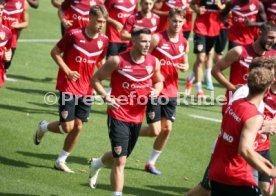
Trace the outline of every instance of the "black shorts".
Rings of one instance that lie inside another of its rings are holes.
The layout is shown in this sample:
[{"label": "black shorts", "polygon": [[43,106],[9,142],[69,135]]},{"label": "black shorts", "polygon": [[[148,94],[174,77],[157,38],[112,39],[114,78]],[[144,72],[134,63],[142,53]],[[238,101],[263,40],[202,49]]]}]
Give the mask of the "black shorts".
[{"label": "black shorts", "polygon": [[66,93],[64,93],[60,92],[59,103],[59,110],[60,122],[68,122],[73,120],[76,118],[78,118],[82,120],[82,122],[87,122],[88,120],[91,109],[91,102],[92,98],[89,96],[85,97],[81,97]]},{"label": "black shorts", "polygon": [[148,124],[156,122],[161,120],[162,116],[163,117],[172,121],[173,123],[175,120],[176,112],[177,98],[172,98],[158,97],[158,99],[154,100],[149,100],[147,105],[146,114],[147,122]]},{"label": "black shorts", "polygon": [[138,138],[142,123],[137,124],[124,122],[113,118],[109,116],[108,117],[108,122],[109,136],[111,143],[113,157],[116,158],[124,156],[129,156],[134,148]]},{"label": "black shorts", "polygon": [[208,179],[209,174],[209,170],[211,159],[205,171],[202,181],[201,180],[200,185],[204,188],[208,190],[211,190],[211,184],[209,178]]},{"label": "black shorts", "polygon": [[124,43],[117,43],[109,42],[107,54],[107,59],[110,56],[115,56],[122,52],[126,51],[126,50],[128,46],[128,44]]},{"label": "black shorts", "polygon": [[220,33],[216,40],[215,47],[215,49],[214,47],[216,53],[222,55],[228,40],[228,29],[222,29],[221,28]]},{"label": "black shorts", "polygon": [[228,47],[228,51],[229,50],[237,46],[238,46],[242,45],[231,41],[229,41]]},{"label": "black shorts", "polygon": [[212,49],[215,44],[217,37],[217,36],[212,37],[208,36],[206,36],[195,33],[194,36],[194,53],[197,54],[202,53],[209,54],[210,50]]},{"label": "black shorts", "polygon": [[188,41],[191,31],[185,31],[184,30],[183,35],[186,39]]},{"label": "black shorts", "polygon": [[211,191],[211,196],[262,196],[262,194],[260,190],[257,186],[237,186],[227,185],[211,181],[212,190]]},{"label": "black shorts", "polygon": [[[268,176],[260,172],[258,172],[258,178],[259,182],[266,182],[270,183],[272,179]],[[270,151],[269,149],[264,151],[259,151],[258,153],[263,157],[268,160],[272,163],[271,154],[270,155]]]}]

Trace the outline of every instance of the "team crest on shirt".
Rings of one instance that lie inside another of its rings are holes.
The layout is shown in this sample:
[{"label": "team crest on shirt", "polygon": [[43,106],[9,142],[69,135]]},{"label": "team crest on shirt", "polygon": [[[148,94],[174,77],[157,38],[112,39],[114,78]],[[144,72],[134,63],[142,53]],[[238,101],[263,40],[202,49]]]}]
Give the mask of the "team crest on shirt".
[{"label": "team crest on shirt", "polygon": [[153,25],[156,25],[156,21],[157,22],[155,18],[152,18],[151,21]]},{"label": "team crest on shirt", "polygon": [[17,9],[21,9],[22,7],[22,3],[19,1],[15,3],[16,10]]},{"label": "team crest on shirt", "polygon": [[152,121],[155,117],[155,112],[153,111],[148,113],[148,116]]},{"label": "team crest on shirt", "polygon": [[251,5],[249,7],[250,11],[254,11],[256,8],[257,7],[253,4],[249,4]]},{"label": "team crest on shirt", "polygon": [[182,45],[180,45],[179,48],[180,53],[183,53],[184,51],[184,46]]},{"label": "team crest on shirt", "polygon": [[203,49],[203,44],[199,44],[197,47],[197,49],[200,53]]},{"label": "team crest on shirt", "polygon": [[153,69],[154,68],[150,65],[146,66],[146,69],[148,74],[152,73]]},{"label": "team crest on shirt", "polygon": [[6,35],[5,32],[0,32],[0,39],[3,40],[4,40]]},{"label": "team crest on shirt", "polygon": [[65,119],[68,117],[68,111],[62,111],[61,114],[62,118]]},{"label": "team crest on shirt", "polygon": [[122,151],[122,146],[116,146],[118,147],[114,147],[114,152],[118,155],[120,155]]},{"label": "team crest on shirt", "polygon": [[99,40],[98,39],[97,44],[98,48],[101,49],[103,45],[103,41]]}]

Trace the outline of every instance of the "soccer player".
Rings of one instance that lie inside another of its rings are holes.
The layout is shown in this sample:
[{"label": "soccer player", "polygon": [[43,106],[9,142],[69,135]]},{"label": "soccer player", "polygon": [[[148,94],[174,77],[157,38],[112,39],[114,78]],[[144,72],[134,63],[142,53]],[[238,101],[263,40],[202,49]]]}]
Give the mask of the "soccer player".
[{"label": "soccer player", "polygon": [[[58,10],[58,14],[61,22],[66,31],[72,29],[77,28],[81,28],[86,27],[89,21],[89,11],[91,7],[91,6],[96,5],[104,5],[104,4],[103,0],[96,0],[90,1],[84,0],[76,1],[68,0],[64,0]],[[62,29],[62,31],[62,36],[64,33]]]},{"label": "soccer player", "polygon": [[10,29],[11,29],[12,35],[12,39],[11,48],[12,52],[11,61],[5,63],[5,67],[6,73],[9,68],[16,50],[17,45],[17,41],[19,37],[21,30],[27,28],[29,24],[29,17],[28,10],[29,6],[27,1],[25,0],[7,0],[6,3],[4,13],[2,19],[2,23]]},{"label": "soccer player", "polygon": [[211,73],[212,65],[209,61],[205,61],[210,57],[209,53],[213,47],[219,34],[220,30],[220,24],[219,15],[222,5],[220,1],[210,1],[206,0],[200,1],[196,0],[192,0],[190,5],[193,10],[197,13],[196,18],[194,24],[194,52],[196,55],[196,60],[193,67],[193,73],[187,77],[186,84],[185,94],[188,95],[191,93],[192,85],[192,79],[195,75],[196,86],[197,88],[197,92],[196,96],[201,97],[205,95],[202,89],[202,84],[203,76],[202,67],[206,62],[206,81],[208,90],[214,90],[213,86],[212,81]]},{"label": "soccer player", "polygon": [[230,105],[227,108],[223,117],[220,134],[218,138],[210,164],[210,169],[209,178],[211,181],[211,186],[212,188],[211,195],[249,195],[261,196],[261,192],[254,179],[252,167],[261,172],[271,177],[276,177],[276,169],[269,161],[258,154],[254,149],[255,138],[258,136],[257,133],[263,122],[263,118],[257,109],[264,97],[266,91],[273,80],[273,75],[270,69],[263,68],[255,68],[250,71],[248,78],[249,95],[245,98],[235,101]]},{"label": "soccer player", "polygon": [[153,35],[150,52],[160,60],[161,66],[161,73],[165,78],[164,87],[158,98],[148,103],[146,114],[148,126],[141,129],[140,136],[152,137],[156,137],[150,158],[145,166],[145,171],[149,172],[160,176],[161,172],[155,168],[155,164],[165,146],[172,131],[172,124],[175,120],[175,116],[178,91],[178,70],[187,71],[189,66],[187,56],[189,48],[188,42],[183,35],[182,30],[182,26],[185,22],[185,11],[180,8],[173,8],[169,10],[168,24],[168,28],[164,31]]},{"label": "soccer player", "polygon": [[[129,51],[122,53],[117,56],[110,57],[102,67],[98,71],[93,78],[92,81],[93,86],[99,95],[101,95],[107,104],[109,137],[111,142],[111,150],[98,159],[93,159],[90,166],[89,184],[91,188],[95,188],[98,175],[100,168],[106,165],[112,165],[111,178],[112,196],[121,196],[124,183],[124,169],[127,157],[130,155],[135,146],[144,117],[147,102],[150,101],[147,97],[157,97],[163,86],[163,77],[160,72],[160,64],[157,58],[148,53],[151,39],[151,31],[148,29],[134,29],[131,34],[132,38],[133,46]],[[101,83],[101,81],[111,76],[111,86],[112,90],[110,96],[105,90]]]},{"label": "soccer player", "polygon": [[[241,85],[246,84],[248,75],[248,67],[251,62],[255,57],[264,56],[269,57],[274,56],[276,51],[272,50],[272,46],[276,43],[276,25],[270,22],[268,22],[262,25],[260,33],[258,37],[254,43],[244,46],[237,46],[233,48],[220,60],[215,64],[212,70],[212,73],[219,83],[226,87],[225,103],[222,108],[222,112],[223,114],[227,106],[228,101],[234,91]],[[224,70],[230,66],[230,79],[228,80],[223,73]]]},{"label": "soccer player", "polygon": [[[146,28],[150,29],[152,33],[155,33],[156,30],[160,20],[159,16],[155,14],[151,11],[153,6],[153,0],[142,0],[140,1],[141,11],[138,12],[130,16],[129,17],[126,21],[123,29],[121,32],[121,39],[124,40],[131,40],[131,33],[133,29],[140,28]],[[130,44],[131,46],[131,41]]]},{"label": "soccer player", "polygon": [[2,24],[2,20],[4,9],[6,3],[5,0],[0,0],[0,88],[3,87],[4,87],[5,77],[5,70],[4,63],[11,60],[11,42],[12,34],[10,29]]},{"label": "soccer player", "polygon": [[47,131],[62,134],[67,134],[63,148],[54,165],[54,168],[65,172],[74,173],[66,164],[66,160],[76,144],[78,140],[84,122],[87,122],[90,113],[91,105],[91,98],[93,91],[90,81],[94,73],[95,66],[103,60],[106,54],[108,45],[108,39],[105,35],[101,33],[107,20],[108,14],[104,6],[98,5],[91,7],[89,14],[90,18],[88,25],[84,28],[79,28],[68,31],[52,50],[50,54],[59,67],[56,88],[60,91],[59,106],[59,121],[49,122],[41,121],[34,135],[34,144],[39,145],[43,137]]},{"label": "soccer player", "polygon": [[122,41],[120,32],[121,32],[128,17],[133,14],[138,12],[138,0],[121,1],[113,0],[109,0],[104,2],[107,9],[108,11],[109,9],[109,17],[107,22],[106,33],[110,41],[109,44],[107,58],[110,56],[114,56],[119,54],[119,53],[124,51],[128,48],[129,40],[123,40]]}]

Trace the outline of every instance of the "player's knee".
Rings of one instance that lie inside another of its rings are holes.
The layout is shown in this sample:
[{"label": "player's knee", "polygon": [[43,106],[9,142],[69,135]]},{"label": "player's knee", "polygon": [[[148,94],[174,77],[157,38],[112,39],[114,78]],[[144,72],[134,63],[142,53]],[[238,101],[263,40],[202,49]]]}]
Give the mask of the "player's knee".
[{"label": "player's knee", "polygon": [[173,129],[169,126],[164,126],[166,127],[162,127],[162,134],[169,135],[172,130]]},{"label": "player's knee", "polygon": [[151,131],[152,135],[150,136],[154,137],[158,136],[160,134],[161,130],[161,128],[159,127],[151,127]]},{"label": "player's knee", "polygon": [[60,132],[64,134],[69,133],[72,131],[73,127],[71,124],[63,123],[60,125],[59,124],[59,128]]},{"label": "player's knee", "polygon": [[124,168],[126,163],[126,157],[125,156],[121,156],[123,157],[116,158],[114,162],[115,166],[120,168]]}]

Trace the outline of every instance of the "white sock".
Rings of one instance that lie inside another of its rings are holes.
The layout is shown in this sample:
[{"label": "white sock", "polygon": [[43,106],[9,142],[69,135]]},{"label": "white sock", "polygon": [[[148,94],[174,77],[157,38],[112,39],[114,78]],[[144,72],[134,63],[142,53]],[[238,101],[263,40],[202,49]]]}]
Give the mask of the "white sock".
[{"label": "white sock", "polygon": [[122,196],[122,192],[112,192],[112,196]]},{"label": "white sock", "polygon": [[98,169],[104,166],[104,165],[101,159],[103,157],[99,157],[101,158],[95,159],[92,163],[92,167],[96,169]]},{"label": "white sock", "polygon": [[206,71],[206,81],[208,82],[212,82],[212,78],[211,71],[212,69],[211,68],[207,68]]},{"label": "white sock", "polygon": [[197,92],[203,91],[202,90],[202,83],[201,82],[197,82],[196,84],[197,88]]},{"label": "white sock", "polygon": [[148,164],[156,165],[155,164],[162,151],[160,151],[153,149],[152,153],[148,162]]},{"label": "white sock", "polygon": [[189,77],[189,81],[192,82],[195,80],[194,73],[193,71],[188,77]]},{"label": "white sock", "polygon": [[65,152],[67,151],[62,150],[57,160],[55,161],[58,162],[66,162],[66,160],[70,154],[71,153]]},{"label": "white sock", "polygon": [[44,133],[48,131],[48,127],[47,129],[49,123],[43,123],[40,127],[42,132],[44,132]]}]

